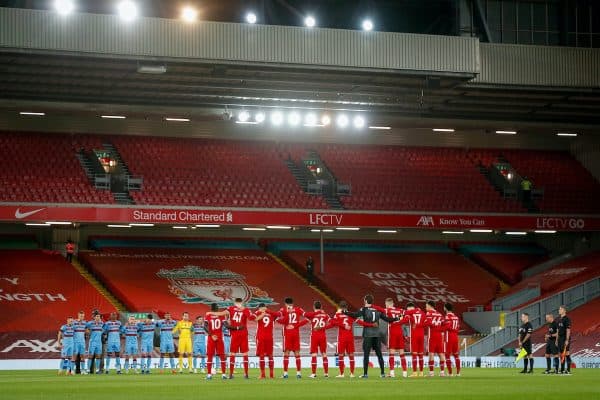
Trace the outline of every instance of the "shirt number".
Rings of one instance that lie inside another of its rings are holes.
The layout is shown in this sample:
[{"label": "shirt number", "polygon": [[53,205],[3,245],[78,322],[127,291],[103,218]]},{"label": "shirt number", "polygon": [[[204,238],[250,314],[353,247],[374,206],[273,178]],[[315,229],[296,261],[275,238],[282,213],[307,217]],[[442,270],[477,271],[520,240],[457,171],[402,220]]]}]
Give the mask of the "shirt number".
[{"label": "shirt number", "polygon": [[211,323],[212,330],[219,330],[221,327],[221,320],[219,319],[214,319],[210,321]]}]

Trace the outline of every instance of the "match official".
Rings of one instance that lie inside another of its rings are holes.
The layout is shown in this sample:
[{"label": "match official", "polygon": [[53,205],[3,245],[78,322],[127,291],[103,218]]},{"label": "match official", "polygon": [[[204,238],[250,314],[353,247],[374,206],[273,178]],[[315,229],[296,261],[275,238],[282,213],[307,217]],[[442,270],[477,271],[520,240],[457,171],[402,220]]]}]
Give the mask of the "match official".
[{"label": "match official", "polygon": [[559,313],[560,317],[558,321],[558,349],[560,353],[560,358],[561,364],[560,373],[562,374],[571,375],[570,369],[571,363],[570,351],[571,329],[571,321],[567,314],[566,306],[563,305],[559,307]]},{"label": "match official", "polygon": [[[534,360],[532,356],[532,349],[531,336],[533,332],[533,328],[531,323],[529,321],[529,314],[525,313],[521,313],[521,318],[522,324],[519,330],[518,342],[521,349],[526,351],[526,355],[524,358],[524,368],[520,373],[524,374],[527,373],[533,373]],[[529,363],[529,369],[527,368]]]}]

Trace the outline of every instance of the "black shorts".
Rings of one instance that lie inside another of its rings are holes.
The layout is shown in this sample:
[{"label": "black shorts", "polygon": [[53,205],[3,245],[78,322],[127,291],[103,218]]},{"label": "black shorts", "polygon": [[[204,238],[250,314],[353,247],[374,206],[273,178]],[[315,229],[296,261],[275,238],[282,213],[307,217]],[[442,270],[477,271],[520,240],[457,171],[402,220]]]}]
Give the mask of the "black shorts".
[{"label": "black shorts", "polygon": [[[564,350],[565,352],[565,347],[566,337],[559,337],[558,340],[558,349],[559,353],[562,353]],[[569,352],[570,350],[570,342],[566,347],[566,351]]]},{"label": "black shorts", "polygon": [[545,354],[552,355],[558,355],[559,353],[558,348],[555,342],[553,341],[547,341],[545,350]]},{"label": "black shorts", "polygon": [[527,342],[522,344],[522,349],[524,349],[527,353],[528,356],[532,354],[532,346],[531,341],[529,341]]}]

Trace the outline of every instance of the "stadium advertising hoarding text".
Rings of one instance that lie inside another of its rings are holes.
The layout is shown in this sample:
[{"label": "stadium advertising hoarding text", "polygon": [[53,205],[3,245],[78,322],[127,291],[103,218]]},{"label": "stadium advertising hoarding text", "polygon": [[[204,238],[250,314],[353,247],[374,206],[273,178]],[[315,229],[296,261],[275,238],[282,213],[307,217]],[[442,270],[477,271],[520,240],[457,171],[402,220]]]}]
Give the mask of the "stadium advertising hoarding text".
[{"label": "stadium advertising hoarding text", "polygon": [[95,223],[130,223],[187,224],[254,225],[276,225],[330,227],[394,228],[443,229],[487,229],[506,230],[511,229],[534,230],[583,231],[600,230],[600,216],[576,216],[493,214],[488,215],[476,214],[471,215],[424,213],[358,212],[341,212],[298,210],[209,209],[144,207],[90,207],[41,205],[0,205],[0,221],[25,222],[65,221]]}]

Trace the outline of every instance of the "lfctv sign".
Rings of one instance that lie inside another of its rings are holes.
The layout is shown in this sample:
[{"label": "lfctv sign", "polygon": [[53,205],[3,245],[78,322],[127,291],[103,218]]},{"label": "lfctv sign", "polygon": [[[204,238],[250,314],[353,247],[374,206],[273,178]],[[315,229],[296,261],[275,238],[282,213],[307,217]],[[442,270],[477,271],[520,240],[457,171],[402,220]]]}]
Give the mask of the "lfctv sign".
[{"label": "lfctv sign", "polygon": [[343,215],[331,214],[311,213],[309,215],[310,225],[341,225],[343,219]]},{"label": "lfctv sign", "polygon": [[541,229],[565,229],[580,230],[585,228],[585,220],[580,218],[571,218],[549,217],[544,218],[536,218],[536,228]]}]

